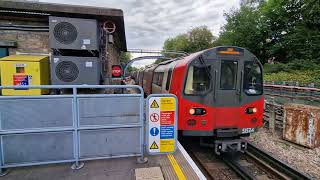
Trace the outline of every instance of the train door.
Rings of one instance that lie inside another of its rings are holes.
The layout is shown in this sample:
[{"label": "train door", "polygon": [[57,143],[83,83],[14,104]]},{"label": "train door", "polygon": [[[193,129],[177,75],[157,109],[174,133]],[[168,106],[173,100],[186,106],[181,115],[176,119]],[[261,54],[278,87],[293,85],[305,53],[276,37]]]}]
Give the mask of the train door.
[{"label": "train door", "polygon": [[216,103],[220,106],[238,106],[240,102],[239,101],[240,94],[241,90],[240,81],[242,75],[241,72],[242,63],[238,60],[230,58],[220,58],[218,62],[221,62],[218,66],[218,72],[216,72],[216,77],[217,75],[218,79],[216,86]]},{"label": "train door", "polygon": [[238,121],[241,113],[238,107],[241,105],[241,84],[243,73],[242,68],[243,70],[243,63],[239,57],[231,56],[218,56],[218,60],[216,65],[215,76],[216,80],[215,86],[216,84],[214,99],[215,105],[219,107],[215,113],[217,119],[216,126],[219,128],[229,128],[236,127]]}]

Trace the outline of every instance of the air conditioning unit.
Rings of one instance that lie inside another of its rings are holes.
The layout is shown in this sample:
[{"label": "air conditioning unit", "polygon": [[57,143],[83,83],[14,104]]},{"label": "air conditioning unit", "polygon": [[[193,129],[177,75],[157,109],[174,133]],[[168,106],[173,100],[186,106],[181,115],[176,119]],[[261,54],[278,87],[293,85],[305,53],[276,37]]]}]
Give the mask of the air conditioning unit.
[{"label": "air conditioning unit", "polygon": [[99,85],[100,83],[101,63],[97,57],[86,57],[64,56],[52,56],[50,65],[51,67],[51,83],[54,85],[80,85],[84,84],[93,85]]},{"label": "air conditioning unit", "polygon": [[85,50],[99,50],[98,33],[98,22],[94,19],[89,19],[71,18],[59,17],[49,16],[49,40],[50,48],[57,49],[62,49]]}]

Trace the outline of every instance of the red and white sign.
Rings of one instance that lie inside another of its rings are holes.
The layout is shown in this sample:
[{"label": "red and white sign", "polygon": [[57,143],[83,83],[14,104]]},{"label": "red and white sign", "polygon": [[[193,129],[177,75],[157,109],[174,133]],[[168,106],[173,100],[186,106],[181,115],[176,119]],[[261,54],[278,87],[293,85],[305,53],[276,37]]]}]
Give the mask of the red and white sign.
[{"label": "red and white sign", "polygon": [[160,124],[163,125],[174,125],[174,111],[161,111],[160,114]]},{"label": "red and white sign", "polygon": [[150,120],[153,122],[158,122],[159,120],[159,115],[156,113],[152,113],[150,116]]},{"label": "red and white sign", "polygon": [[122,67],[119,65],[113,65],[112,68],[112,78],[121,78],[122,74]]}]

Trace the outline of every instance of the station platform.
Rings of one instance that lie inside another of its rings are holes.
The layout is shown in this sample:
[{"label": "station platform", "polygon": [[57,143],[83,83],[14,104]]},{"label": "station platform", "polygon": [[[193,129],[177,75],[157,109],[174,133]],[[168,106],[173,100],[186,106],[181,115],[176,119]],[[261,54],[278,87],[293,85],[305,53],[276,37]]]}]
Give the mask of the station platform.
[{"label": "station platform", "polygon": [[178,141],[178,147],[175,153],[171,155],[161,155],[147,156],[148,162],[140,165],[137,161],[137,157],[131,157],[101,160],[85,161],[84,167],[78,170],[73,170],[70,168],[71,164],[69,163],[46,165],[25,167],[14,168],[10,168],[8,174],[0,178],[4,180],[18,180],[22,179],[27,180],[101,180],[162,180],[190,179],[192,180],[201,179],[206,179],[205,177],[184,149]]}]

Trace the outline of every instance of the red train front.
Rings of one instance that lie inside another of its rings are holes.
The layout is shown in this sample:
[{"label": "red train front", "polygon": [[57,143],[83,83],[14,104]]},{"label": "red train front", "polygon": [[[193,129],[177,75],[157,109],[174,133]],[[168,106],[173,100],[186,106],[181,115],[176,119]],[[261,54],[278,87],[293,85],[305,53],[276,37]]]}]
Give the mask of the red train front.
[{"label": "red train front", "polygon": [[239,137],[247,136],[258,127],[262,126],[263,110],[264,99],[263,94],[262,66],[256,57],[246,49],[235,47],[218,47],[195,53],[183,58],[171,60],[149,67],[143,71],[140,71],[137,75],[138,84],[142,86],[145,90],[146,95],[160,93],[171,93],[177,95],[179,102],[179,120],[178,125],[179,133],[184,136],[199,136],[211,141],[214,141],[216,153],[232,150],[239,151],[246,149],[246,143]]}]

